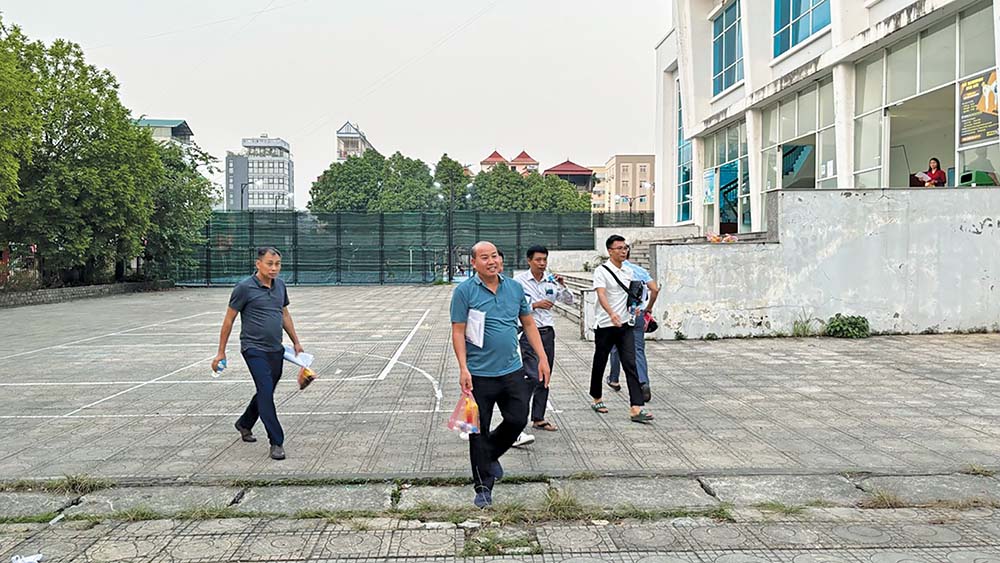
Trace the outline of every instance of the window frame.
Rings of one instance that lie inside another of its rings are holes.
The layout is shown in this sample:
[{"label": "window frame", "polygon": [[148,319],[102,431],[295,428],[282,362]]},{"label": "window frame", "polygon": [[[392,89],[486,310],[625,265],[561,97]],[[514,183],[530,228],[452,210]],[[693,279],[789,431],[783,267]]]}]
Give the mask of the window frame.
[{"label": "window frame", "polygon": [[[744,55],[742,45],[742,9],[740,0],[733,0],[725,3],[711,21],[712,53],[712,86],[713,96],[717,96],[731,89],[743,81],[743,63]],[[726,60],[726,41],[727,33],[732,29],[735,37],[734,58],[731,62]],[[727,25],[725,19],[728,11],[735,6],[735,13],[734,20]],[[717,60],[720,53],[717,49],[717,44],[721,41],[721,61]],[[716,33],[717,23],[720,19],[722,23],[720,30]],[[732,78],[727,80],[727,74],[732,70]],[[715,68],[719,68],[718,73]]]}]

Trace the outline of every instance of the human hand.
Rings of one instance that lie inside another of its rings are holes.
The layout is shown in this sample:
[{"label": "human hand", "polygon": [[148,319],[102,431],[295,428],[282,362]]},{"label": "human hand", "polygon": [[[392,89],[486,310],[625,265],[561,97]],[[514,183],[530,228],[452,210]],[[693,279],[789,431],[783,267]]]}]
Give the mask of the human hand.
[{"label": "human hand", "polygon": [[213,372],[218,372],[219,361],[226,361],[226,353],[219,353],[212,361],[211,368]]},{"label": "human hand", "polygon": [[471,392],[473,389],[472,380],[472,376],[468,369],[462,369],[460,373],[460,386],[463,392]]},{"label": "human hand", "polygon": [[300,343],[295,343],[294,346],[294,351],[296,355],[299,355],[304,352],[304,349]]},{"label": "human hand", "polygon": [[615,327],[620,327],[622,326],[622,322],[620,318],[615,312],[610,315],[610,319],[612,323]]},{"label": "human hand", "polygon": [[545,388],[547,389],[549,386],[551,375],[551,371],[549,367],[548,360],[545,356],[539,358],[538,370],[539,374],[539,381],[543,382]]},{"label": "human hand", "polygon": [[546,310],[550,309],[555,305],[551,300],[546,299],[537,302],[533,304],[533,307],[537,309],[546,309]]},{"label": "human hand", "polygon": [[555,277],[556,282],[560,285],[564,287],[565,287],[565,279],[563,276],[556,274]]}]

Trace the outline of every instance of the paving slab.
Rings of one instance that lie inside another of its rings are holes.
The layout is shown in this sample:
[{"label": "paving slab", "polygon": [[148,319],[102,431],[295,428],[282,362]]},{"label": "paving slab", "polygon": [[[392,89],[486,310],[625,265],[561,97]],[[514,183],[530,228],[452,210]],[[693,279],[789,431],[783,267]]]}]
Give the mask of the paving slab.
[{"label": "paving slab", "polygon": [[304,511],[381,511],[391,508],[391,494],[394,486],[384,484],[372,485],[304,486],[290,486],[251,488],[236,507],[241,511],[291,515]]},{"label": "paving slab", "polygon": [[957,474],[955,475],[905,476],[872,477],[861,481],[860,486],[867,492],[885,491],[898,497],[907,504],[959,503],[965,501],[975,500],[1000,502],[1000,481],[991,477]]},{"label": "paving slab", "polygon": [[645,510],[664,510],[690,508],[705,508],[717,505],[718,501],[706,493],[695,479],[669,477],[671,478],[601,478],[589,480],[558,480],[553,482],[553,486],[572,495],[583,505],[592,507],[609,508],[633,507]]},{"label": "paving slab", "polygon": [[759,476],[734,476],[708,477],[702,478],[720,501],[732,503],[738,506],[750,506],[762,503],[775,502],[790,506],[800,506],[819,501],[840,506],[853,506],[868,496],[845,478],[838,475],[806,476],[786,475],[763,475]]},{"label": "paving slab", "polygon": [[50,493],[38,492],[0,492],[0,516],[13,517],[23,517],[54,512],[58,511],[69,505],[73,501],[72,497]]},{"label": "paving slab", "polygon": [[[403,490],[397,508],[405,510],[417,508],[423,504],[427,504],[451,508],[468,508],[473,506],[474,491],[471,485],[460,487],[441,487],[419,486]],[[507,484],[500,483],[495,486],[493,493],[493,499],[496,504],[511,503],[516,503],[532,509],[540,509],[544,507],[547,498],[548,484],[542,483]]]},{"label": "paving slab", "polygon": [[65,511],[68,516],[83,515],[106,515],[122,511],[143,508],[158,513],[168,515],[199,508],[222,508],[230,505],[240,489],[233,487],[211,486],[187,486],[185,487],[134,487],[114,488],[95,492],[84,496],[78,504],[69,508]]}]

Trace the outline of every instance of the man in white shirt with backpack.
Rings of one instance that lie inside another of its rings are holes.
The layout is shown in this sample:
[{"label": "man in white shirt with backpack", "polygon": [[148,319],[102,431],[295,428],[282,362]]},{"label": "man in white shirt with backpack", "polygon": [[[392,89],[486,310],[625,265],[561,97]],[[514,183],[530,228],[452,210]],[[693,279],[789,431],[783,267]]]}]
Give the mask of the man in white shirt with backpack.
[{"label": "man in white shirt with backpack", "polygon": [[633,280],[632,270],[624,265],[628,252],[628,246],[623,236],[611,235],[606,242],[609,258],[608,262],[594,269],[593,286],[597,295],[597,302],[595,310],[595,351],[593,359],[590,388],[590,394],[593,399],[591,407],[597,413],[604,414],[609,412],[602,396],[604,374],[612,348],[618,348],[629,392],[630,410],[630,421],[646,424],[654,419],[653,415],[642,408],[645,404],[637,371],[635,351],[634,319],[630,310],[634,310],[641,302],[643,283]]}]

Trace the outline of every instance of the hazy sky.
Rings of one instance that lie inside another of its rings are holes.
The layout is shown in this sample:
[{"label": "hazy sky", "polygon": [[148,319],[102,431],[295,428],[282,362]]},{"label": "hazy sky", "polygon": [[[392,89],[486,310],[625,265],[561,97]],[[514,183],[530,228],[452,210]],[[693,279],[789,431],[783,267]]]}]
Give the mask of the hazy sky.
[{"label": "hazy sky", "polygon": [[200,145],[219,158],[240,147],[240,138],[266,133],[290,142],[296,167],[296,204],[304,207],[312,181],[335,159],[335,131],[347,120],[358,124],[379,151],[387,156],[397,150],[433,165],[444,151],[460,162],[476,165],[495,148],[509,159],[525,148],[545,169],[568,158],[583,166],[602,164],[614,153],[652,153],[655,99],[654,45],[665,35],[670,0],[177,0],[165,1],[113,0],[4,0],[0,7],[4,21],[21,25],[30,37],[48,42],[61,36],[81,44],[90,63],[112,70],[120,82],[122,100],[137,116],[186,119]]}]

